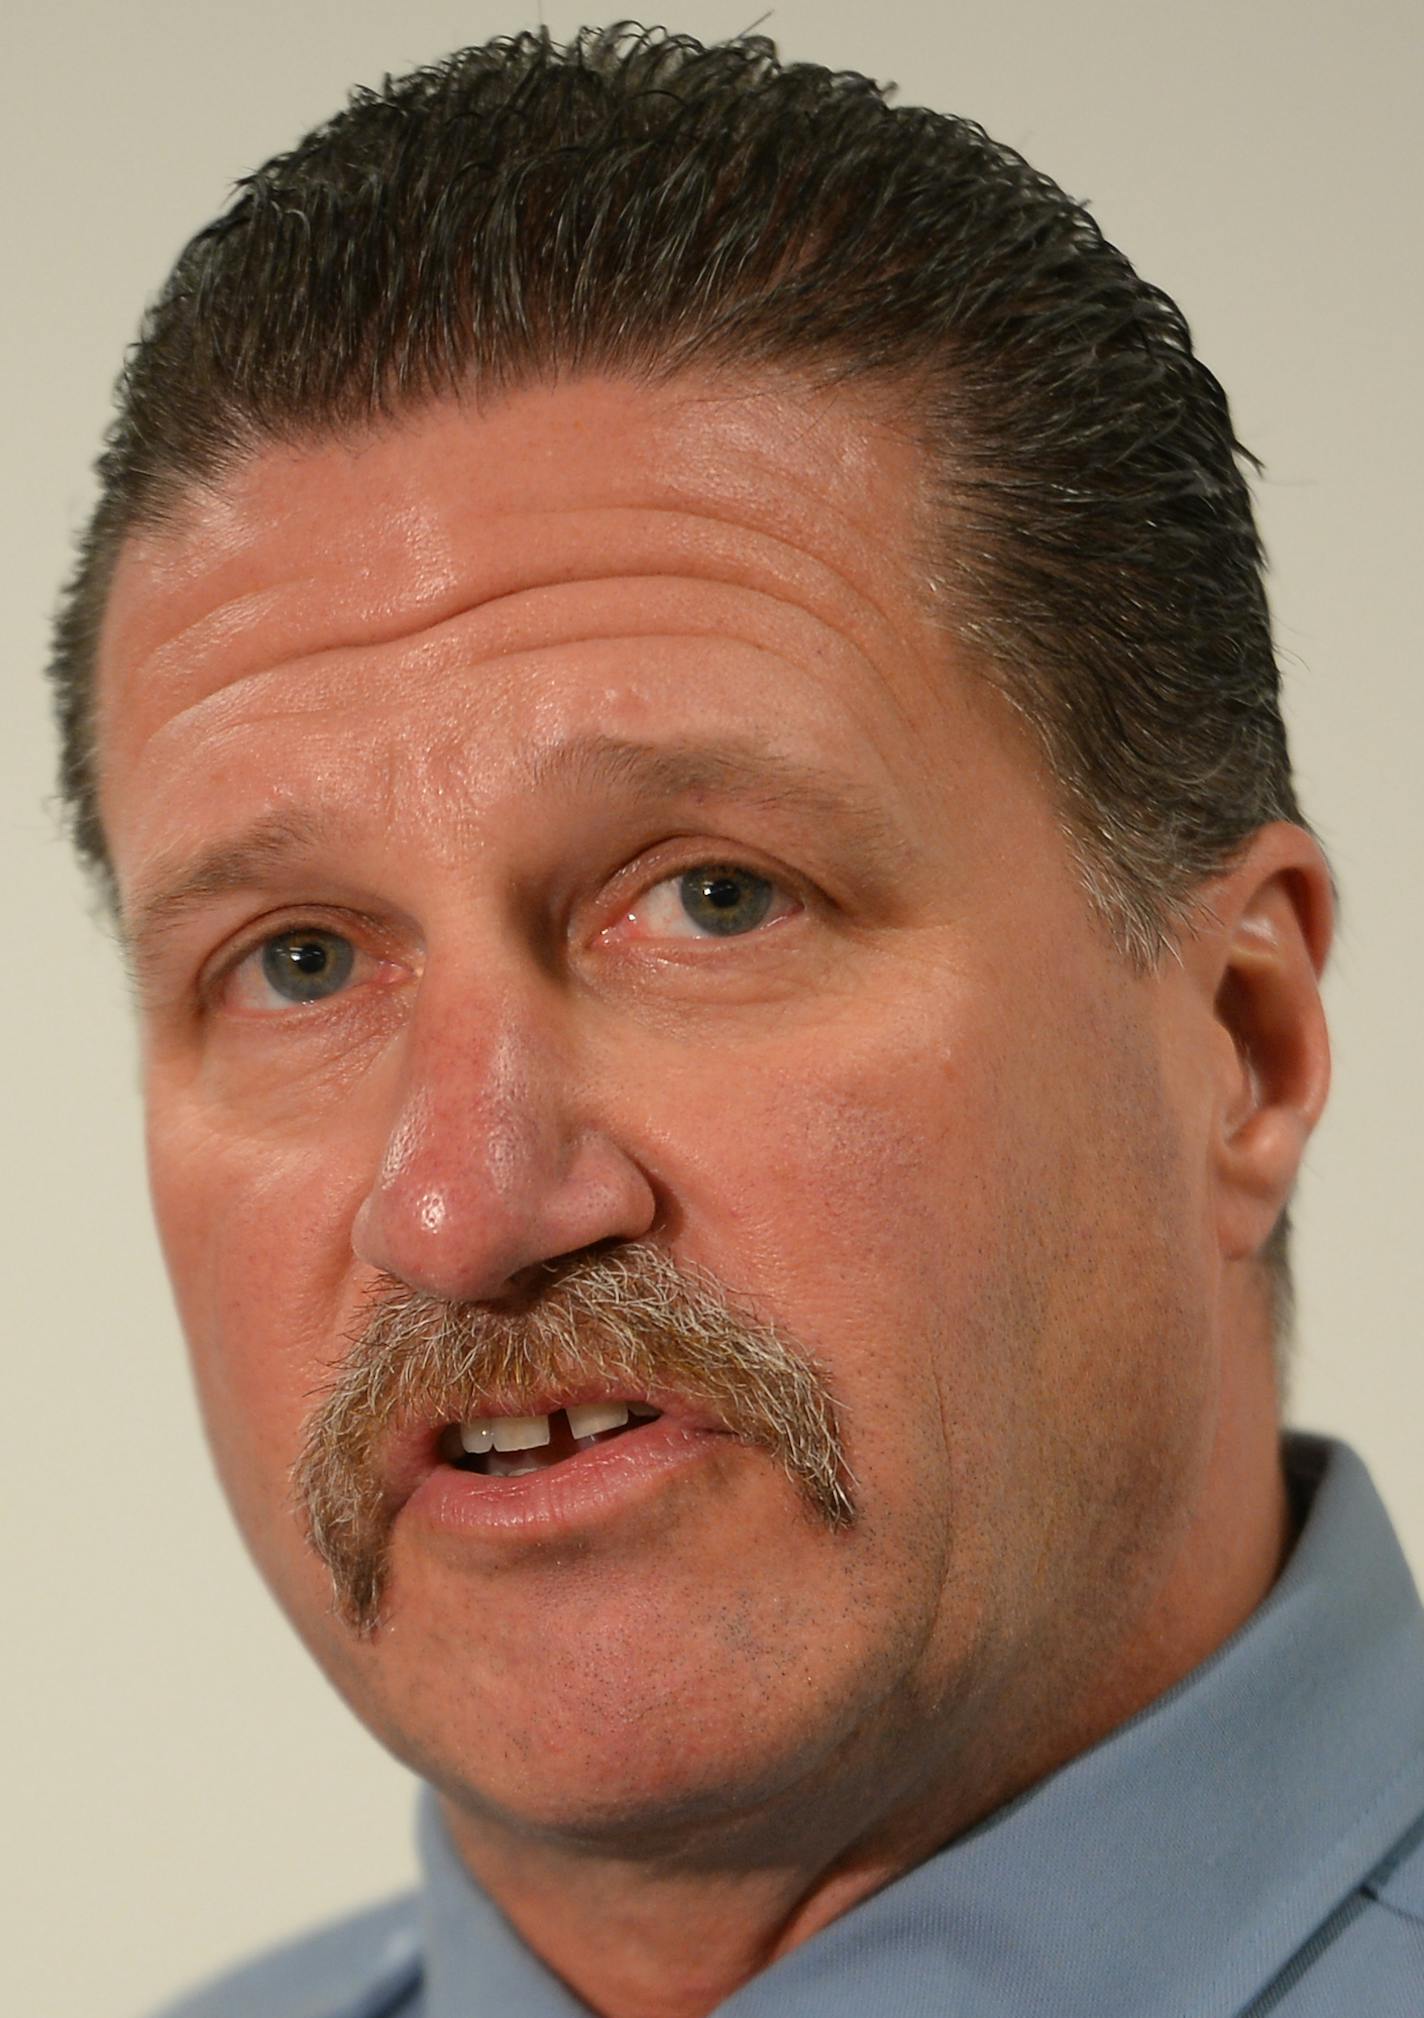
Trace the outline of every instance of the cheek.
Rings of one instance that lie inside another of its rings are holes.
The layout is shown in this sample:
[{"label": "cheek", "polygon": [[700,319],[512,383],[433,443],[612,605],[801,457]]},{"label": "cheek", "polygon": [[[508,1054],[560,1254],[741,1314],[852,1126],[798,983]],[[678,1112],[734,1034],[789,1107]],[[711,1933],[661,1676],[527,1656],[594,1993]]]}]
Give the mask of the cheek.
[{"label": "cheek", "polygon": [[1052,1161],[1035,1102],[1027,1136],[992,1026],[946,980],[936,991],[933,1023],[905,989],[891,1017],[861,1011],[810,1043],[801,1035],[764,1084],[756,1120],[721,1130],[718,1167],[705,1178],[726,1249],[707,1258],[728,1283],[748,1280],[797,1342],[824,1362],[841,1405],[850,1467],[861,1487],[861,1510],[902,1550],[927,1551],[939,1563],[993,1517],[999,1471],[1008,1463],[1024,1328],[1033,1322],[1038,1269],[1026,1220],[1043,1205],[1039,1160]]},{"label": "cheek", "polygon": [[975,1300],[992,1272],[1027,1179],[1019,1165],[1019,1133],[1001,1056],[968,991],[957,1002],[952,979],[937,989],[932,1019],[907,989],[892,1015],[859,1008],[838,1028],[800,1035],[764,1076],[757,1114],[720,1128],[718,1190],[734,1207],[743,1256],[758,1284],[796,1286],[787,1310],[813,1308],[823,1317],[827,1351],[849,1329],[874,1334],[886,1377],[913,1367],[933,1334]]},{"label": "cheek", "polygon": [[354,1146],[217,1133],[190,1110],[164,1098],[162,1086],[149,1087],[148,1162],[155,1214],[209,1438],[222,1480],[250,1540],[284,1496],[286,1472],[293,1461],[315,1389],[339,1352],[351,1295],[350,1223],[362,1165]]},{"label": "cheek", "polygon": [[1193,1378],[1178,1349],[1193,1320],[1182,1298],[1181,1234],[1191,1209],[1150,1038],[1139,1029],[1131,1001],[1105,1001],[1102,984],[1077,986],[1066,962],[1054,962],[1052,990],[940,973],[932,990],[900,989],[889,1013],[863,1010],[808,1042],[803,1031],[764,1081],[755,1119],[721,1126],[716,1196],[730,1202],[722,1224],[736,1227],[727,1279],[743,1268],[801,1340],[829,1363],[862,1463],[887,1491],[953,1489],[961,1516],[988,1525],[1081,1451],[1084,1462],[1135,1402]]}]

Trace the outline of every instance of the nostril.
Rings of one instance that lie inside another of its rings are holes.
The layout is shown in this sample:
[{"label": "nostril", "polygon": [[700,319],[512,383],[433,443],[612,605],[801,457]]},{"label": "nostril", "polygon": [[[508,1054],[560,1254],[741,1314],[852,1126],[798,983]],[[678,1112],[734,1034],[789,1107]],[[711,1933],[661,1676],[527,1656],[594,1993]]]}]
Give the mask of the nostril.
[{"label": "nostril", "polygon": [[509,1278],[507,1289],[490,1301],[490,1307],[515,1313],[524,1311],[550,1293],[565,1276],[594,1259],[617,1251],[628,1244],[617,1236],[598,1240],[580,1249],[544,1259],[515,1271]]}]

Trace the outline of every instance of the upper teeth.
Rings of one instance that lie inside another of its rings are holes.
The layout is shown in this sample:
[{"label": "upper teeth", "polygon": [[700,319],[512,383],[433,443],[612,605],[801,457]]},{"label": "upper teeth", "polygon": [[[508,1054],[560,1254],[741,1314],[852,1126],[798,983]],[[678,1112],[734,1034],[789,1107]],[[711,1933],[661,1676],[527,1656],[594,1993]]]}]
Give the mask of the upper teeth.
[{"label": "upper teeth", "polygon": [[[460,1424],[459,1433],[463,1449],[469,1454],[485,1454],[492,1448],[504,1453],[546,1446],[552,1438],[549,1415],[470,1419]],[[619,1401],[567,1407],[566,1412],[572,1436],[578,1440],[624,1426],[629,1420],[629,1407]],[[639,1408],[639,1415],[652,1412]]]},{"label": "upper teeth", "polygon": [[550,1425],[548,1416],[496,1418],[491,1425],[494,1448],[506,1452],[524,1450],[545,1445],[550,1441]]},{"label": "upper teeth", "polygon": [[565,1410],[573,1437],[579,1439],[624,1426],[629,1421],[629,1408],[620,1402],[605,1403],[570,1407]]}]

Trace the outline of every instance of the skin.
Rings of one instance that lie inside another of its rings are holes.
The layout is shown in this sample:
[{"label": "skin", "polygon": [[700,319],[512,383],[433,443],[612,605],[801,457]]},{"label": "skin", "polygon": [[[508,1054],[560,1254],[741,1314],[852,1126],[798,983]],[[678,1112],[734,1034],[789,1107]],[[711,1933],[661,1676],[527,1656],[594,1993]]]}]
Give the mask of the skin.
[{"label": "skin", "polygon": [[[861,1898],[1116,1726],[1208,1655],[1260,1602],[1288,1547],[1265,1285],[1257,1260],[1326,1095],[1327,1049],[1316,984],[1331,930],[1328,873],[1299,828],[1267,827],[1209,888],[1177,955],[1144,977],[1118,957],[1080,886],[1042,764],[1019,722],[929,618],[915,563],[915,456],[866,396],[706,381],[650,389],[593,378],[417,416],[358,442],[266,451],[122,555],[102,644],[102,806],[141,983],[150,1160],[157,1215],[218,1467],[256,1561],[318,1661],[379,1738],[436,1784],[463,1857],[545,1961],[608,2018],[693,2018]],[[398,1520],[387,1625],[367,1642],[340,1625],[286,1492],[314,1389],[339,1355],[377,1270],[445,1298],[496,1302],[539,1262],[603,1241],[651,1242],[704,1269],[823,1362],[839,1401],[862,1517],[841,1535],[815,1524],[766,1456],[734,1445],[672,1481],[647,1514],[607,1519],[569,1546],[443,1545]],[[831,773],[883,830],[873,861],[847,818],[744,791],[648,793],[557,761],[581,737],[724,740],[728,732]],[[345,933],[359,950],[351,986],[314,1010],[273,1002],[248,948],[298,922]],[[203,852],[275,813],[317,825],[149,933],[144,907]],[[778,886],[766,924],[712,939],[677,907],[677,875],[732,860]]]}]

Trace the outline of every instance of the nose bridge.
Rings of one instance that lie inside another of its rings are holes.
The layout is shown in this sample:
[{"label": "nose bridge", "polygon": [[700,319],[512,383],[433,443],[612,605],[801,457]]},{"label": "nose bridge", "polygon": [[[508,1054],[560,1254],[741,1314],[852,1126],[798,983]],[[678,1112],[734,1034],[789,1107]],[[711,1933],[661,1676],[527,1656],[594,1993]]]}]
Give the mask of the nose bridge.
[{"label": "nose bridge", "polygon": [[[537,1112],[538,1080],[520,1054],[529,1044],[511,1017],[487,1020],[481,1029],[475,1016],[446,1017],[433,1032],[417,1032],[410,1048],[395,1124],[389,1135],[377,1179],[380,1192],[399,1199],[431,1230],[447,1222],[468,1192],[486,1217],[517,1207],[519,1189],[534,1180],[533,1165],[548,1148],[549,1116]],[[547,1096],[551,1086],[546,1073],[541,1091]]]},{"label": "nose bridge", "polygon": [[514,991],[466,986],[437,995],[422,984],[422,996],[405,1034],[389,1105],[390,1121],[368,1194],[358,1213],[352,1240],[358,1257],[428,1293],[452,1300],[486,1300],[498,1296],[520,1270],[614,1235],[636,1237],[653,1217],[649,1188],[631,1158],[586,1116],[572,1077],[565,1033]]}]

